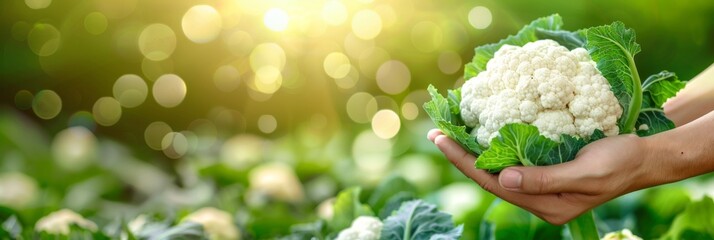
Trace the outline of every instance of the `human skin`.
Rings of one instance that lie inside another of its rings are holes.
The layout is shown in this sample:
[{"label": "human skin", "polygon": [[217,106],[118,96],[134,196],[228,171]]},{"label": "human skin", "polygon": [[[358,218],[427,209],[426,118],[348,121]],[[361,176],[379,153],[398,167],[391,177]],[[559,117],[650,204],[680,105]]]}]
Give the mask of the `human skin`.
[{"label": "human skin", "polygon": [[427,136],[461,172],[476,182],[484,189],[507,201],[523,208],[550,223],[558,225],[566,223],[584,212],[621,195],[645,188],[673,182],[714,171],[714,133],[714,110],[714,91],[714,66],[710,68],[698,76],[674,98],[665,105],[665,111],[668,117],[674,121],[677,128],[647,137],[641,137],[631,134],[608,137],[589,144],[579,152],[573,161],[557,165],[532,167],[508,167],[496,175],[474,167],[476,157],[466,152],[458,144],[436,129],[430,131]]}]

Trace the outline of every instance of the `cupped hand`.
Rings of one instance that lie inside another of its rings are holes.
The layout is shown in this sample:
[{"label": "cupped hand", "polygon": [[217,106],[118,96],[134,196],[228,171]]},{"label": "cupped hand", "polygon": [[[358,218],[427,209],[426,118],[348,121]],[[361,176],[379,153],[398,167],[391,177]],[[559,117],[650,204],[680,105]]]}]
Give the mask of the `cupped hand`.
[{"label": "cupped hand", "polygon": [[566,223],[583,213],[607,201],[624,194],[650,186],[658,176],[654,173],[657,165],[645,162],[647,152],[644,141],[634,135],[620,135],[599,140],[588,145],[580,151],[573,161],[549,166],[527,167],[520,166],[506,168],[497,175],[475,168],[474,164],[477,158],[464,150],[455,142],[435,128],[428,133],[428,137],[461,172],[479,184],[482,188],[511,203],[526,209],[547,222],[558,225]]}]

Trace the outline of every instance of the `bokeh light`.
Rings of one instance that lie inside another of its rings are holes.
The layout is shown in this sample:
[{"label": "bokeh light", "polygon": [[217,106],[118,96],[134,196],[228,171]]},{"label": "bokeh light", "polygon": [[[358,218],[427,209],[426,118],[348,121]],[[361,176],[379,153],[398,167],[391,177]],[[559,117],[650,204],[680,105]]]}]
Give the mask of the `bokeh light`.
[{"label": "bokeh light", "polygon": [[51,119],[57,116],[60,112],[62,108],[62,100],[59,95],[55,92],[51,90],[41,90],[36,94],[32,103],[32,107],[33,111],[38,117],[46,120]]},{"label": "bokeh light", "polygon": [[277,127],[277,122],[276,118],[272,115],[261,115],[258,120],[258,127],[261,132],[266,133],[271,133],[275,131]]},{"label": "bokeh light", "polygon": [[90,12],[84,19],[84,26],[87,32],[94,35],[99,35],[105,32],[107,28],[108,24],[108,21],[105,15],[100,12]]},{"label": "bokeh light", "polygon": [[52,144],[52,153],[55,161],[61,168],[72,171],[78,171],[86,168],[93,163],[97,156],[96,153],[97,141],[93,133],[81,126],[77,126],[75,127],[71,127],[61,131],[55,137]]},{"label": "bokeh light", "polygon": [[37,10],[38,9],[43,9],[49,7],[49,6],[52,2],[52,0],[25,0],[25,3],[29,8]]},{"label": "bokeh light", "polygon": [[173,131],[171,127],[167,123],[159,121],[155,121],[157,122],[153,122],[147,126],[144,132],[144,139],[146,143],[151,149],[158,150],[163,150],[162,145],[164,136]]},{"label": "bokeh light", "polygon": [[391,163],[392,143],[376,135],[371,131],[367,130],[360,133],[355,139],[352,146],[352,156],[356,165],[358,170],[363,173],[359,175],[364,182],[372,183],[379,180],[388,169]]},{"label": "bokeh light", "polygon": [[359,38],[353,33],[350,33],[345,36],[344,43],[344,48],[346,53],[352,58],[356,59],[361,57],[363,53],[372,51],[375,46],[374,40],[366,40]]},{"label": "bokeh light", "polygon": [[379,68],[377,72],[376,77],[377,84],[381,90],[389,94],[395,95],[400,93],[407,89],[411,81],[411,74],[409,68],[405,64],[400,61],[395,60],[391,60],[382,64]]},{"label": "bokeh light", "polygon": [[251,53],[251,51],[254,45],[254,41],[252,36],[248,33],[243,31],[235,30],[223,35],[223,40],[230,53],[237,57],[242,57],[246,56]]},{"label": "bokeh light", "polygon": [[143,58],[141,65],[142,73],[146,80],[151,81],[156,81],[160,76],[174,72],[174,62],[170,58],[160,61],[154,61],[147,58]]},{"label": "bokeh light", "polygon": [[161,61],[170,57],[173,53],[176,47],[176,37],[174,32],[168,25],[157,23],[149,25],[142,30],[138,40],[139,49],[146,58],[155,61]]},{"label": "bokeh light", "polygon": [[417,105],[415,103],[411,102],[406,102],[402,105],[401,110],[401,112],[403,117],[408,120],[413,120],[417,118],[419,114],[419,109]]},{"label": "bokeh light", "polygon": [[170,132],[163,137],[161,142],[161,146],[162,150],[167,157],[174,159],[180,158],[186,154],[189,148],[189,143],[187,137],[183,134],[179,132]]},{"label": "bokeh light", "polygon": [[347,20],[348,16],[348,11],[346,6],[339,0],[329,0],[325,2],[325,3],[322,9],[321,15],[323,20],[330,25],[334,26],[338,26],[342,24]]},{"label": "bokeh light", "polygon": [[350,71],[344,76],[343,77],[334,79],[336,84],[339,88],[345,89],[349,89],[354,87],[359,81],[360,77],[359,71],[354,67],[350,65]]},{"label": "bokeh light", "polygon": [[401,123],[398,115],[394,111],[390,110],[381,110],[373,115],[371,124],[373,132],[379,137],[385,139],[390,139],[394,137],[399,131],[401,127]]},{"label": "bokeh light", "polygon": [[352,20],[352,30],[355,35],[359,38],[367,40],[376,38],[380,34],[382,30],[382,21],[380,16],[375,12],[371,10],[368,9],[357,12],[353,17]]},{"label": "bokeh light", "polygon": [[349,58],[345,54],[338,52],[332,52],[326,56],[323,65],[326,74],[334,79],[338,79],[343,78],[349,74],[351,70],[351,66]]},{"label": "bokeh light", "polygon": [[67,125],[69,127],[82,127],[87,129],[93,132],[96,128],[96,123],[93,116],[91,112],[85,111],[77,111],[69,117]]},{"label": "bokeh light", "polygon": [[142,104],[145,100],[148,94],[148,87],[146,83],[142,78],[137,75],[131,74],[126,74],[119,77],[115,82],[113,86],[113,95],[116,100],[118,100],[122,107],[131,108],[137,107]]},{"label": "bokeh light", "polygon": [[40,56],[49,56],[54,54],[60,48],[61,42],[61,34],[59,30],[52,25],[47,23],[37,23],[30,31],[27,38],[30,49],[36,54]]},{"label": "bokeh light", "polygon": [[222,17],[216,9],[208,5],[197,5],[190,8],[184,15],[182,19],[182,28],[184,33],[188,39],[196,43],[205,43],[210,42],[217,38],[222,29]]},{"label": "bokeh light", "polygon": [[488,27],[491,23],[493,18],[491,12],[488,8],[481,6],[476,6],[470,10],[468,16],[468,20],[471,26],[477,29],[484,29]]},{"label": "bokeh light", "polygon": [[280,32],[284,31],[288,28],[289,20],[290,20],[289,16],[283,9],[277,8],[272,8],[267,10],[265,14],[263,19],[265,26],[269,29],[273,31]]},{"label": "bokeh light", "polygon": [[169,108],[175,107],[179,105],[184,99],[186,95],[187,89],[185,84],[183,80],[178,76],[174,74],[166,74],[159,77],[153,85],[152,89],[152,93],[155,100],[158,104],[164,107]]},{"label": "bokeh light", "polygon": [[275,93],[281,87],[283,80],[282,74],[278,68],[271,66],[264,66],[259,69],[255,73],[252,84],[253,88],[254,89],[262,93],[269,94]]},{"label": "bokeh light", "polygon": [[385,50],[381,48],[377,47],[372,47],[374,48],[364,49],[359,56],[358,61],[359,65],[359,69],[363,75],[373,78],[375,77],[379,68],[383,64],[391,59],[390,54]]},{"label": "bokeh light", "polygon": [[237,89],[240,83],[240,72],[234,67],[230,65],[224,65],[217,68],[213,76],[213,80],[215,85],[220,91],[227,92],[231,92]]},{"label": "bokeh light", "polygon": [[451,51],[445,51],[447,52],[443,52],[439,55],[438,62],[438,67],[440,71],[446,74],[453,74],[460,70],[461,69],[462,61],[461,57],[456,53]]},{"label": "bokeh light", "polygon": [[352,95],[347,101],[346,106],[346,110],[348,115],[354,122],[359,123],[367,123],[371,121],[373,115],[377,112],[378,108],[377,103],[373,96],[366,92],[359,92]]},{"label": "bokeh light", "polygon": [[34,96],[30,91],[26,90],[21,90],[16,93],[14,98],[15,104],[15,105],[18,109],[25,110],[31,109]]},{"label": "bokeh light", "polygon": [[121,19],[127,17],[135,11],[137,4],[139,0],[123,0],[121,1],[98,1],[94,2],[99,10],[109,18],[112,19]]},{"label": "bokeh light", "polygon": [[122,113],[121,103],[115,99],[111,97],[102,97],[97,100],[93,106],[92,110],[92,114],[95,120],[99,125],[106,126],[111,126],[117,123],[121,117]]},{"label": "bokeh light", "polygon": [[284,69],[286,62],[286,55],[284,49],[279,45],[275,43],[262,43],[254,48],[250,55],[250,64],[251,68],[254,72],[258,72],[262,67],[271,66],[275,68],[280,71]]}]

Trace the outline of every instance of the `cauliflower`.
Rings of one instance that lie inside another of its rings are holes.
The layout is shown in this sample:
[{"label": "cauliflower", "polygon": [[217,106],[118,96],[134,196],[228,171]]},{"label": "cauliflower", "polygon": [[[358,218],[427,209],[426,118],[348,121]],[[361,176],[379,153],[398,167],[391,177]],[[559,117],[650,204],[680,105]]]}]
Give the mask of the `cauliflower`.
[{"label": "cauliflower", "polygon": [[381,221],[377,217],[364,216],[360,216],[352,222],[350,228],[345,229],[340,232],[336,239],[337,240],[376,240],[380,239],[380,237],[383,225]]},{"label": "cauliflower", "polygon": [[604,240],[641,240],[643,239],[635,235],[628,229],[623,229],[623,230],[615,232],[608,233],[601,239]]},{"label": "cauliflower", "polygon": [[240,239],[239,231],[233,222],[233,219],[231,215],[221,210],[210,207],[202,208],[186,216],[182,221],[189,221],[201,224],[206,232],[212,240],[235,240]]},{"label": "cauliflower", "polygon": [[23,209],[29,206],[37,199],[38,191],[38,186],[34,179],[26,175],[19,172],[11,172],[9,173],[0,174],[0,205],[3,205],[18,209]]},{"label": "cauliflower", "polygon": [[281,163],[267,163],[250,170],[249,177],[250,189],[252,194],[262,195],[272,197],[276,199],[288,202],[295,203],[302,201],[304,198],[303,188],[298,178],[295,174],[292,168],[285,164]]},{"label": "cauliflower", "polygon": [[35,226],[36,231],[41,232],[45,232],[51,234],[55,234],[68,235],[70,232],[70,227],[73,223],[80,227],[94,232],[97,231],[97,225],[93,222],[84,218],[80,215],[70,210],[66,209],[63,209],[58,211],[51,213],[44,217],[38,220]]},{"label": "cauliflower", "polygon": [[485,70],[469,80],[462,87],[462,99],[460,103],[461,115],[466,125],[473,128],[471,135],[476,137],[479,144],[485,147],[489,147],[490,140],[497,136],[500,128],[509,123],[525,123],[537,126],[541,134],[555,141],[559,141],[559,135],[564,134],[582,137],[589,137],[595,129],[600,129],[608,136],[617,135],[619,131],[617,122],[623,111],[608,82],[601,74],[585,49],[581,48],[570,50],[551,40],[538,40],[521,46],[503,45],[488,62]]}]

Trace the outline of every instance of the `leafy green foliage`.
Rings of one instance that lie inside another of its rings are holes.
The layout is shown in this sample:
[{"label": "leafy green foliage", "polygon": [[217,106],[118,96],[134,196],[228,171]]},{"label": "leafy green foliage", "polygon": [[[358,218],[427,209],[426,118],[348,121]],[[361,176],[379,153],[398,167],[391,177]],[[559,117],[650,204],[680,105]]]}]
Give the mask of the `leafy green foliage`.
[{"label": "leafy green foliage", "polygon": [[383,219],[389,217],[393,212],[397,211],[402,204],[409,201],[417,199],[415,192],[402,191],[390,197],[378,213],[378,218]]},{"label": "leafy green foliage", "polygon": [[663,71],[659,73],[649,76],[643,83],[642,91],[646,95],[645,99],[651,100],[650,106],[644,106],[644,100],[643,103],[643,108],[648,107],[656,107],[661,108],[666,101],[670,98],[675,96],[686,84],[684,81],[679,80],[675,73],[667,71]]},{"label": "leafy green foliage", "polygon": [[499,130],[499,136],[491,140],[491,146],[479,156],[476,162],[476,167],[488,170],[492,172],[497,172],[506,167],[521,164],[526,166],[543,165],[550,162],[547,158],[550,151],[559,144],[541,135],[540,134],[537,127],[530,125],[518,123],[513,124],[507,124]]},{"label": "leafy green foliage", "polygon": [[425,103],[423,107],[432,120],[442,132],[458,143],[472,154],[481,154],[482,151],[480,145],[477,144],[474,137],[470,136],[466,131],[466,127],[462,125],[460,126],[452,122],[452,120],[458,119],[453,116],[451,111],[453,104],[451,106],[448,100],[437,92],[436,88],[430,85],[428,91],[433,99]]},{"label": "leafy green foliage", "polygon": [[538,39],[550,39],[556,41],[560,45],[572,50],[576,48],[584,48],[586,41],[585,30],[574,31],[574,32],[562,30],[550,30],[538,28],[536,31],[536,35]]},{"label": "leafy green foliage", "polygon": [[0,239],[19,239],[21,235],[23,230],[21,222],[19,221],[17,217],[13,215],[2,223],[0,226]]},{"label": "leafy green foliage", "polygon": [[481,224],[480,239],[489,240],[532,239],[562,239],[561,235],[562,227],[550,225],[525,210],[502,200],[495,200],[487,211]]},{"label": "leafy green foliage", "polygon": [[438,211],[435,205],[424,202],[420,200],[416,200],[403,203],[401,207],[383,222],[383,227],[380,239],[401,240],[443,239],[459,239],[463,230],[463,226],[454,227],[454,225],[450,215]]},{"label": "leafy green foliage", "polygon": [[298,224],[291,226],[290,231],[291,231],[291,235],[281,238],[285,240],[300,240],[321,239],[325,239],[326,234],[327,230],[327,224],[324,220],[320,219],[313,222],[307,223]]},{"label": "leafy green foliage", "polygon": [[647,136],[672,129],[675,127],[674,123],[665,116],[662,106],[668,99],[675,96],[677,92],[685,86],[685,82],[679,80],[673,72],[663,71],[659,73],[652,75],[645,80],[643,84],[643,100],[640,114],[637,120],[637,134],[640,136]]},{"label": "leafy green foliage", "polygon": [[[396,199],[401,199],[403,200],[413,198],[414,194],[416,191],[416,187],[401,177],[396,175],[392,175],[385,180],[381,182],[369,198],[368,203],[381,218],[383,214],[390,215],[393,209],[385,209],[385,207],[395,196],[404,196]],[[398,206],[402,204],[399,200],[398,202],[392,202],[391,204]]]},{"label": "leafy green foliage", "polygon": [[357,187],[353,187],[344,190],[338,194],[333,208],[334,214],[329,226],[332,232],[337,232],[350,226],[353,220],[360,216],[373,216],[374,214],[368,205],[362,204],[359,199],[361,189]]},{"label": "leafy green foliage", "polygon": [[597,64],[597,68],[608,81],[614,94],[617,98],[624,111],[623,115],[620,119],[618,124],[621,133],[630,133],[634,127],[635,121],[638,116],[642,98],[640,78],[634,60],[634,56],[641,50],[640,45],[635,42],[636,37],[635,32],[631,29],[626,28],[622,22],[614,22],[614,24],[590,28],[586,31],[587,41],[586,46],[592,58]]},{"label": "leafy green foliage", "polygon": [[149,239],[187,239],[185,240],[194,239],[207,239],[206,234],[204,234],[203,228],[201,224],[188,221],[180,224],[160,233],[155,236],[150,237]]},{"label": "leafy green foliage", "polygon": [[502,46],[506,44],[511,45],[522,46],[529,42],[535,41],[539,39],[536,33],[536,29],[559,30],[563,23],[559,14],[554,14],[549,16],[540,18],[533,21],[520,30],[516,35],[512,35],[496,43],[483,45],[475,48],[475,54],[471,62],[466,64],[465,67],[464,79],[470,79],[486,69],[486,64],[494,55],[497,50]]},{"label": "leafy green foliage", "polygon": [[661,239],[714,239],[714,218],[714,202],[711,197],[706,196],[701,200],[688,205],[686,209],[676,217],[669,230]]}]

